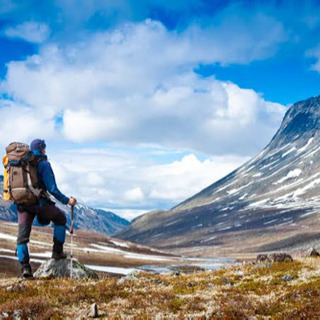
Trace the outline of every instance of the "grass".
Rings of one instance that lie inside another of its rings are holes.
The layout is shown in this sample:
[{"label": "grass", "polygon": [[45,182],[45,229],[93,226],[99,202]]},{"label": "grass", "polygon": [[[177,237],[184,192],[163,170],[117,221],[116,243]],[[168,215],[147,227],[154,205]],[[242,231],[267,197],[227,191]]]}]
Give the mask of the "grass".
[{"label": "grass", "polygon": [[[213,319],[245,319],[249,317],[260,319],[266,319],[320,318],[320,260],[308,259],[268,265],[252,265],[234,266],[213,271],[198,272],[193,274],[169,275],[155,275],[147,273],[141,273],[137,275],[138,280],[129,280],[119,284],[116,278],[105,278],[98,281],[85,281],[65,279],[39,280],[20,282],[13,278],[0,280],[0,319],[2,314],[12,317],[17,310],[21,318],[30,318],[35,319],[86,316],[91,304],[95,302],[98,306],[100,315],[113,318],[144,319],[149,319],[157,316],[166,319],[176,318]],[[282,280],[284,275],[291,275],[293,279],[289,281]]]}]

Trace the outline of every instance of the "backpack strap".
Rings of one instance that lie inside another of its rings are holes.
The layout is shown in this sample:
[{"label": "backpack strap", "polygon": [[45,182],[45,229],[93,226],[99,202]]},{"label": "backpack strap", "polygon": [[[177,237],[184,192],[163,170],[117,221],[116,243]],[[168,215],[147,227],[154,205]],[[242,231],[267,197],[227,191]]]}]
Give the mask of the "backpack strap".
[{"label": "backpack strap", "polygon": [[[30,164],[35,166],[37,168],[40,162],[46,160],[46,158],[39,157],[35,157],[31,162]],[[39,194],[39,198],[41,197],[46,199],[49,200],[50,200],[50,196],[49,196],[48,192],[47,192],[44,190],[39,188],[40,192]]]}]

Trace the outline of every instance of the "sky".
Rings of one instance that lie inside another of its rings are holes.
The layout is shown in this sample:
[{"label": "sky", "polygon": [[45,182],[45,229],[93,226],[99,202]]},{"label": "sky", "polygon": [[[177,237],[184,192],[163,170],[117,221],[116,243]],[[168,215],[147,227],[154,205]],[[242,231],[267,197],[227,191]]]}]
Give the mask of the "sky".
[{"label": "sky", "polygon": [[30,142],[36,138],[46,139],[49,159],[54,169],[59,188],[68,196],[72,195],[91,206],[108,209],[130,220],[143,212],[158,209],[169,209],[237,168],[263,149],[278,129],[286,111],[293,103],[320,94],[320,1],[283,1],[179,0],[173,1],[121,0],[117,1],[81,0],[20,1],[0,0],[0,146],[2,150],[12,141]]}]

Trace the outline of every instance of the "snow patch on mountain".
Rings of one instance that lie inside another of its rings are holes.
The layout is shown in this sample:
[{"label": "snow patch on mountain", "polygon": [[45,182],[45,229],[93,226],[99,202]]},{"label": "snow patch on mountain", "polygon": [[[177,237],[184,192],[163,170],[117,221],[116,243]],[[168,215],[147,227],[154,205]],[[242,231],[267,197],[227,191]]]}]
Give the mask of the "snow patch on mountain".
[{"label": "snow patch on mountain", "polygon": [[299,177],[302,172],[302,170],[300,169],[293,169],[295,170],[291,170],[287,175],[276,182],[272,183],[275,185],[280,184],[287,180],[292,178],[296,178]]},{"label": "snow patch on mountain", "polygon": [[[160,213],[156,216],[143,216],[143,220],[138,219],[120,236],[126,239],[156,246],[161,242],[173,247],[178,239],[185,239],[178,244],[182,246],[187,245],[206,244],[207,232],[213,233],[210,237],[216,236],[215,232],[229,234],[236,228],[247,231],[249,236],[251,230],[290,225],[294,228],[299,228],[299,223],[303,226],[306,220],[315,218],[314,225],[320,225],[313,212],[320,212],[320,96],[298,102],[289,108],[279,129],[272,140],[262,152],[238,169],[186,200],[169,211]],[[194,222],[195,216],[205,222],[202,227],[194,229]]]}]

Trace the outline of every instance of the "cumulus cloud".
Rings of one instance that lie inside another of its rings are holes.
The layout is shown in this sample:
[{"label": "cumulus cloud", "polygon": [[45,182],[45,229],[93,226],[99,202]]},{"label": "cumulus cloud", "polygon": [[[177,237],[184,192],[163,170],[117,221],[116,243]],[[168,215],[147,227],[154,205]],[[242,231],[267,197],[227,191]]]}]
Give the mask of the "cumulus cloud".
[{"label": "cumulus cloud", "polygon": [[[39,55],[32,56],[25,61],[9,63],[6,80],[2,84],[2,90],[11,95],[13,99],[21,101],[46,118],[62,115],[62,132],[67,139],[76,142],[84,142],[98,140],[125,143],[156,143],[169,147],[183,147],[211,153],[222,153],[230,149],[234,153],[245,154],[256,151],[257,145],[263,146],[269,140],[281,121],[284,109],[281,105],[269,103],[253,90],[241,89],[235,84],[219,81],[213,78],[204,78],[194,72],[194,68],[202,61],[214,63],[242,63],[247,59],[252,60],[264,56],[268,50],[258,49],[272,47],[282,39],[271,36],[259,40],[256,34],[244,46],[243,41],[233,41],[232,51],[228,42],[221,40],[225,25],[215,29],[203,30],[193,27],[181,33],[169,31],[159,22],[148,20],[142,23],[131,23],[112,31],[97,34],[84,43],[72,44],[63,48],[53,45],[45,46]],[[268,24],[270,30],[279,29],[277,22]],[[236,37],[247,34],[247,30],[240,29]],[[249,50],[255,53],[247,58]]]},{"label": "cumulus cloud", "polygon": [[[243,21],[238,21],[239,29],[236,37],[228,31],[227,24],[222,23],[207,27],[194,25],[180,32],[168,30],[161,22],[150,20],[139,23],[130,23],[106,32],[95,33],[84,41],[61,46],[53,43],[41,46],[39,54],[29,57],[24,61],[9,62],[6,78],[0,85],[1,92],[7,99],[1,101],[0,116],[7,125],[0,128],[1,141],[16,139],[24,141],[30,138],[43,137],[48,139],[48,150],[61,190],[69,195],[73,195],[92,205],[108,208],[141,209],[169,208],[186,199],[237,167],[265,146],[279,126],[285,110],[284,106],[266,101],[261,95],[253,90],[241,88],[236,84],[218,80],[213,77],[203,77],[194,71],[200,63],[245,63],[272,55],[283,38],[281,24],[271,19],[259,16],[249,21],[251,28],[258,27],[251,37]],[[118,151],[95,149],[78,150],[79,144],[94,146],[108,142],[122,147]],[[66,141],[74,148],[70,151],[66,151],[56,146]],[[140,156],[143,149],[147,149],[148,155]],[[150,149],[150,145],[160,146],[157,150]],[[124,151],[129,147],[134,148],[134,152]],[[203,158],[199,157],[200,151],[207,155]],[[265,37],[266,24],[270,33]],[[225,41],[223,34],[228,35],[229,41]],[[50,152],[50,145],[57,147]],[[19,124],[19,129],[10,123]]]},{"label": "cumulus cloud", "polygon": [[50,33],[50,29],[49,28],[45,23],[41,23],[33,21],[28,21],[21,24],[17,25],[13,27],[8,27],[4,30],[4,34],[8,37],[13,38],[19,38],[29,42],[36,43],[41,43],[45,41],[48,37]]},{"label": "cumulus cloud", "polygon": [[[151,161],[142,155],[138,156],[139,150],[123,150],[119,152],[102,152],[92,149],[87,149],[85,153],[81,150],[63,151],[51,156],[51,161],[61,190],[67,194],[76,196],[91,205],[112,209],[117,211],[132,209],[122,214],[132,214],[131,210],[139,210],[134,213],[140,214],[142,209],[148,210],[161,208],[166,209],[175,205],[189,197],[235,169],[250,158],[246,157],[226,156],[217,156],[201,159],[194,153],[182,153],[178,151],[159,148],[165,157],[168,153],[175,159],[163,164],[161,158],[155,158]],[[152,154],[154,149],[145,148],[145,154]],[[48,153],[50,157],[50,145]]]},{"label": "cumulus cloud", "polygon": [[180,159],[171,163],[162,165],[157,165],[144,169],[143,173],[146,178],[146,181],[150,181],[149,188],[149,198],[155,200],[171,200],[171,203],[177,203],[186,199],[221,178],[235,169],[247,160],[248,160],[248,157],[240,157],[228,156],[218,157],[218,156],[205,159],[201,162],[195,154],[191,153],[184,156]]},{"label": "cumulus cloud", "polygon": [[124,196],[126,200],[134,202],[140,202],[144,199],[144,195],[140,187],[138,187],[125,191]]},{"label": "cumulus cloud", "polygon": [[76,111],[72,110],[66,110],[63,117],[64,125],[64,132],[65,136],[71,140],[76,142],[89,141],[94,141],[100,138],[106,137],[110,137],[112,133],[118,126],[118,120],[111,118],[104,118],[99,115],[93,114],[90,110],[86,109],[87,110],[80,110]]},{"label": "cumulus cloud", "polygon": [[1,121],[0,132],[1,141],[0,142],[0,146],[3,148],[11,142],[14,141],[21,141],[26,143],[30,143],[30,140],[36,136],[42,136],[45,138],[52,138],[55,134],[55,130],[54,128],[55,124],[52,119],[43,117],[39,117],[34,109],[29,107],[24,106],[9,100],[0,100],[0,117]]}]

